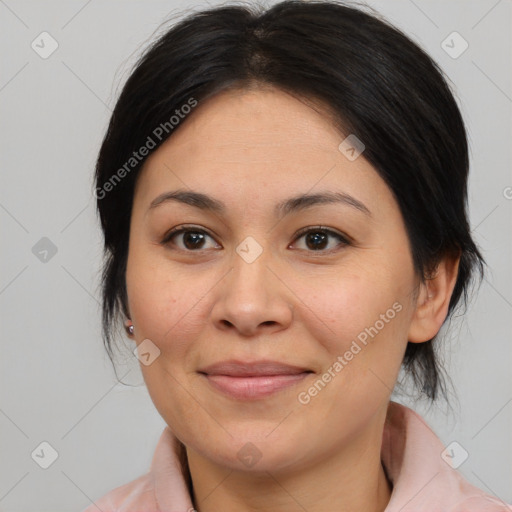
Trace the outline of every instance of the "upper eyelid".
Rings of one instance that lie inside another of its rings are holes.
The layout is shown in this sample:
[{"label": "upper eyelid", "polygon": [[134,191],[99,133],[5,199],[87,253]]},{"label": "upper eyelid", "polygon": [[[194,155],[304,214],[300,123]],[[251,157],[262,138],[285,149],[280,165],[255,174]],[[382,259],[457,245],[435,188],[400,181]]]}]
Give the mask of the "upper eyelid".
[{"label": "upper eyelid", "polygon": [[309,232],[317,230],[318,231],[324,231],[330,234],[340,237],[349,241],[352,239],[349,236],[332,228],[320,225],[315,226],[309,226],[301,229],[295,234],[295,238],[300,237]]},{"label": "upper eyelid", "polygon": [[204,228],[193,225],[183,225],[173,228],[166,232],[162,238],[165,241],[168,237],[177,235],[187,231],[200,232],[204,233],[213,238],[215,238],[217,235],[212,234],[210,231]]}]

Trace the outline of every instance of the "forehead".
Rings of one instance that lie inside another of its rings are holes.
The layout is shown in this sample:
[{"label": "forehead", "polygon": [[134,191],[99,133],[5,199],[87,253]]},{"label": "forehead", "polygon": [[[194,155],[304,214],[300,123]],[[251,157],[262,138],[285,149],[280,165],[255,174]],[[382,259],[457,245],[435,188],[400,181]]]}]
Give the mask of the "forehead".
[{"label": "forehead", "polygon": [[147,158],[137,184],[137,196],[143,196],[146,203],[169,188],[183,187],[203,191],[220,198],[228,196],[246,202],[251,198],[260,201],[278,202],[280,198],[321,189],[339,190],[357,196],[364,202],[371,202],[371,196],[383,197],[389,192],[384,182],[363,156],[351,161],[340,151],[339,146],[346,136],[340,133],[326,110],[311,102],[305,102],[277,89],[259,89],[255,90],[228,90],[199,103],[165,142]]},{"label": "forehead", "polygon": [[319,151],[332,151],[336,149],[342,136],[331,121],[327,108],[312,100],[299,99],[283,91],[273,88],[259,88],[248,90],[226,90],[198,104],[168,141],[176,149],[180,146],[187,146],[189,150],[196,149],[202,152],[213,146],[219,152],[243,156],[245,161],[252,156],[258,159],[265,152],[272,152],[272,157],[278,157],[280,153],[279,148],[289,147],[302,148],[315,148]]}]

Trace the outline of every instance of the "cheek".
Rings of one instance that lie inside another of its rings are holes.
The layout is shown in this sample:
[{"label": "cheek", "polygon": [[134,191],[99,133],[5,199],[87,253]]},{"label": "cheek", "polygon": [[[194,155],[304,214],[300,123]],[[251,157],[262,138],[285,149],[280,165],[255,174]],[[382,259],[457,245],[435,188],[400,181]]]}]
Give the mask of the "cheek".
[{"label": "cheek", "polygon": [[126,282],[129,308],[133,322],[136,327],[137,341],[149,337],[155,344],[160,345],[165,337],[172,334],[172,326],[177,323],[185,315],[191,296],[183,288],[179,294],[180,283],[170,277],[170,273],[166,271],[163,264],[155,262],[153,257],[142,250],[133,249],[129,254],[126,275]]},{"label": "cheek", "polygon": [[187,382],[185,374],[188,364],[188,358],[194,346],[192,340],[196,339],[204,324],[199,318],[202,303],[200,299],[207,291],[207,284],[204,279],[185,279],[182,272],[170,269],[168,262],[156,263],[142,253],[134,251],[129,257],[126,278],[130,312],[135,326],[137,344],[148,338],[158,347],[159,354],[149,365],[139,364],[148,391],[156,408],[169,425],[178,425],[182,422],[192,421],[201,414],[200,408],[191,406],[190,396],[183,383]]},{"label": "cheek", "polygon": [[159,363],[177,369],[183,364],[183,359],[193,347],[193,340],[197,339],[205,328],[211,306],[209,299],[213,286],[223,276],[211,268],[195,268],[191,271],[180,267],[148,251],[138,250],[129,255],[126,278],[129,307],[136,330],[137,342],[147,338],[156,345],[165,357],[158,359]]},{"label": "cheek", "polygon": [[[303,278],[297,282],[297,296],[301,299],[298,303],[303,304],[302,313],[307,317],[308,328],[317,340],[321,341],[330,352],[338,352],[346,347],[354,339],[364,340],[365,330],[376,323],[379,330],[388,330],[387,328],[398,315],[397,310],[400,306],[393,308],[393,304],[399,301],[399,290],[382,275],[378,276],[368,270],[364,272],[341,272],[335,280],[331,274],[316,279],[312,276]],[[387,329],[383,329],[385,323]]]},{"label": "cheek", "polygon": [[[315,345],[323,348],[322,367],[320,372],[329,382],[315,406],[323,410],[317,414],[337,414],[338,407],[347,410],[351,404],[358,404],[372,396],[378,401],[394,388],[407,342],[406,338],[410,313],[403,290],[407,289],[407,268],[404,263],[403,272],[390,259],[387,263],[385,257],[379,257],[374,263],[370,261],[362,262],[350,271],[345,267],[334,280],[332,275],[320,278],[304,277],[300,280],[302,288],[296,287],[297,293],[306,305],[302,307],[303,321]],[[316,390],[302,390],[309,396],[315,396]]]}]

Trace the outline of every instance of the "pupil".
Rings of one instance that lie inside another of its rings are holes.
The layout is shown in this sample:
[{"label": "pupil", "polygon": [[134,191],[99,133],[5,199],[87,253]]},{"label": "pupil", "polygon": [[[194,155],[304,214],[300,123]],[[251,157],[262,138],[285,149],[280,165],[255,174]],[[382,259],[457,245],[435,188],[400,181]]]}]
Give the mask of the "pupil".
[{"label": "pupil", "polygon": [[[185,233],[184,239],[184,243],[187,248],[197,248],[202,240],[203,236],[201,233],[187,232],[189,233]],[[191,242],[190,246],[189,247],[189,242]]]},{"label": "pupil", "polygon": [[[311,248],[308,243],[308,248],[317,249],[321,249],[325,247],[325,242],[327,238],[326,234],[324,233],[316,232],[314,233],[309,233],[307,236],[306,241],[313,241],[313,245]],[[316,243],[320,241],[320,244]],[[321,243],[324,242],[323,244]]]}]

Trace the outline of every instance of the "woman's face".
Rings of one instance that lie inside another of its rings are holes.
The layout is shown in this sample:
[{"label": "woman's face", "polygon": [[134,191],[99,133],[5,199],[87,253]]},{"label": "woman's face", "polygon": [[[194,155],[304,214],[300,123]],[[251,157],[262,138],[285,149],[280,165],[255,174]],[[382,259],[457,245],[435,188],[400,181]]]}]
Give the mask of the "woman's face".
[{"label": "woman's face", "polygon": [[[225,467],[274,471],[324,458],[337,449],[359,442],[380,442],[381,431],[376,426],[377,418],[383,419],[414,321],[416,279],[403,220],[389,188],[364,157],[338,149],[343,138],[327,118],[286,93],[274,90],[226,91],[198,105],[166,142],[148,158],[136,186],[131,221],[127,274],[128,305],[138,345],[145,340],[141,369],[152,400],[163,418],[188,450]],[[294,377],[270,378],[260,386],[247,384],[252,377],[211,377],[201,373],[207,366],[229,360],[250,362],[270,360],[310,371]],[[151,203],[162,194],[179,190],[203,194],[222,209],[211,210],[198,200],[189,204],[172,198],[150,208]],[[294,200],[281,209],[276,208],[298,196],[336,193],[345,201]],[[240,391],[225,392],[213,385],[223,380]],[[166,237],[171,229],[187,225],[188,232]],[[280,382],[289,384],[270,393],[269,388]]]}]

